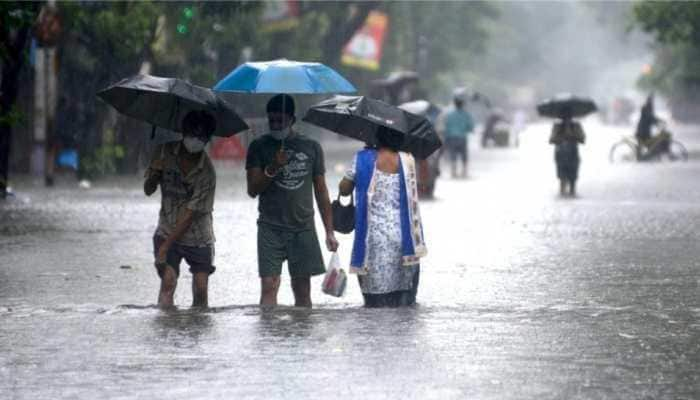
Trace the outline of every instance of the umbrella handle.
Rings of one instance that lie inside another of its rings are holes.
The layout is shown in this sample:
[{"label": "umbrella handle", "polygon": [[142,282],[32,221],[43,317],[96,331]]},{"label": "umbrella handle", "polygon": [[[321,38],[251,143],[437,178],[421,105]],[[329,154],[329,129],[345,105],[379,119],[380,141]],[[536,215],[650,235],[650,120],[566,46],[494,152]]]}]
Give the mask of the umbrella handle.
[{"label": "umbrella handle", "polygon": [[154,140],[155,139],[156,129],[157,128],[156,125],[152,125],[151,138],[151,140]]}]

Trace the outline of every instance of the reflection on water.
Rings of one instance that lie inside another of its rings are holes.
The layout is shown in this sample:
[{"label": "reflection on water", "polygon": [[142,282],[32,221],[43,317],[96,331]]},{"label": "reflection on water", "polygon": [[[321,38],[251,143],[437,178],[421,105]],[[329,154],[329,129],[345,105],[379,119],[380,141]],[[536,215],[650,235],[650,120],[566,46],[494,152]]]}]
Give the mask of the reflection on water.
[{"label": "reflection on water", "polygon": [[211,334],[214,322],[211,315],[204,310],[194,309],[192,310],[182,310],[160,311],[153,320],[154,332],[154,337],[158,339],[158,342],[165,342],[173,346],[183,348],[196,347],[201,339]]},{"label": "reflection on water", "polygon": [[281,307],[260,309],[259,320],[257,327],[258,332],[257,337],[264,341],[270,337],[272,337],[278,340],[301,338],[310,336],[314,327],[314,321],[313,310],[304,308],[294,307]]}]

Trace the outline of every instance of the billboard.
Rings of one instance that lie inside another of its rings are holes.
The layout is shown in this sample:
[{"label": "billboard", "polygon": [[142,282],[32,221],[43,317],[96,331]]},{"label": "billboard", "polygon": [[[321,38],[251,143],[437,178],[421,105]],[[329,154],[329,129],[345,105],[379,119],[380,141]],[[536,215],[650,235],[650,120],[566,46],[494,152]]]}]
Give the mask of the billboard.
[{"label": "billboard", "polygon": [[377,11],[371,11],[368,16],[364,24],[355,34],[344,48],[341,59],[342,64],[371,70],[379,70],[383,44],[388,24],[388,16],[384,13]]}]

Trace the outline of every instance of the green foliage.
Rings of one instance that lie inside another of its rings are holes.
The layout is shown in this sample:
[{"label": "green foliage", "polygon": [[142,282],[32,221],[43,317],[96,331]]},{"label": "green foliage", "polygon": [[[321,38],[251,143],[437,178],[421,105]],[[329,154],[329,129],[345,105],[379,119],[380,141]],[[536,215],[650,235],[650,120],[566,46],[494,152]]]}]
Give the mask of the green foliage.
[{"label": "green foliage", "polygon": [[649,1],[645,2],[638,2],[634,8],[634,14],[637,21],[644,31],[654,34],[657,40],[661,43],[667,44],[697,42],[700,40],[700,2],[668,2]]},{"label": "green foliage", "polygon": [[4,113],[0,113],[0,126],[7,126],[11,127],[22,124],[26,123],[26,115],[22,112],[18,108],[17,104],[13,104],[9,112]]},{"label": "green foliage", "polygon": [[699,104],[700,94],[700,2],[638,2],[634,8],[634,13],[637,23],[644,31],[654,35],[657,43],[656,60],[651,74],[642,77],[639,82],[640,86],[648,90],[657,90],[669,96],[674,104],[687,103]]},{"label": "green foliage", "polygon": [[106,144],[98,147],[85,156],[81,158],[80,163],[81,175],[91,179],[95,179],[116,173],[118,163],[125,157],[126,153],[125,149],[122,145]]},{"label": "green foliage", "polygon": [[425,1],[415,2],[389,2],[385,4],[389,17],[389,33],[382,62],[382,69],[385,74],[394,70],[407,69],[419,72],[423,81],[423,86],[432,88],[435,92],[444,92],[451,84],[440,78],[442,74],[459,68],[463,59],[476,57],[483,53],[489,36],[489,26],[499,17],[499,10],[494,4],[483,2],[441,2],[437,7],[435,2]]},{"label": "green foliage", "polygon": [[[160,11],[160,6],[150,2],[90,3],[85,5],[70,2],[60,4],[61,10],[64,15],[65,30],[69,36],[66,41],[69,46],[77,47],[82,46],[85,51],[80,56],[90,58],[81,62],[87,67],[96,67],[100,70],[104,71],[128,69],[135,69],[148,49],[155,33],[155,29]],[[64,56],[71,57],[70,53],[66,52]]]},{"label": "green foliage", "polygon": [[0,2],[0,40],[0,61],[5,62],[9,61],[10,54],[8,46],[10,45],[9,40],[11,35],[9,33],[12,31],[30,26],[34,21],[36,17],[36,10],[30,3],[11,1],[9,2]]}]

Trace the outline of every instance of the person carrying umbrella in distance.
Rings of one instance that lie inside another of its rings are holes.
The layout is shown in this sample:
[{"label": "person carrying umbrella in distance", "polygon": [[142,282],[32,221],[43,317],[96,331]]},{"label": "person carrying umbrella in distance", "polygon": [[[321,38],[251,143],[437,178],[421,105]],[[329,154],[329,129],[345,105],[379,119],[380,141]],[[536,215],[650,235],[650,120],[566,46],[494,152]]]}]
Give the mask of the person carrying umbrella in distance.
[{"label": "person carrying umbrella in distance", "polygon": [[596,107],[592,100],[566,95],[561,95],[539,104],[537,108],[540,115],[557,118],[561,120],[553,125],[548,143],[555,145],[555,161],[557,174],[560,184],[560,196],[568,195],[572,197],[576,196],[576,184],[580,163],[580,157],[577,145],[585,143],[585,134],[580,123],[572,118],[579,116],[583,116],[596,111]]},{"label": "person carrying umbrella in distance", "polygon": [[334,252],[338,249],[338,244],[333,231],[331,205],[325,179],[324,155],[319,143],[305,136],[293,127],[296,121],[294,100],[289,94],[351,93],[356,91],[353,85],[334,70],[320,63],[295,61],[281,59],[264,62],[248,62],[240,65],[214,86],[213,90],[243,93],[276,94],[269,100],[266,109],[270,132],[250,142],[246,163],[248,195],[259,198],[258,241],[258,270],[261,281],[260,304],[264,306],[276,306],[283,261],[287,261],[296,306],[311,307],[310,286],[311,277],[326,272],[315,228],[313,205],[315,199],[325,230],[327,250]]},{"label": "person carrying umbrella in distance", "polygon": [[161,193],[161,204],[158,224],[153,239],[155,266],[161,282],[157,304],[164,309],[172,307],[182,258],[188,263],[192,274],[192,306],[199,307],[208,307],[208,276],[214,272],[214,236],[212,220],[216,182],[215,170],[204,148],[213,135],[228,136],[248,128],[226,103],[208,89],[192,85],[181,80],[142,75],[125,79],[97,94],[124,114],[149,122],[156,126],[183,133],[182,140],[166,143],[156,147],[145,175],[144,192],[149,197],[160,187]]},{"label": "person carrying umbrella in distance", "polygon": [[414,155],[424,160],[440,147],[441,143],[431,123],[424,117],[410,113],[377,100],[360,97],[339,97],[321,103],[311,108],[305,117],[305,121],[347,136],[362,140],[369,146],[355,155],[352,166],[339,185],[340,195],[351,195],[354,189],[356,198],[354,239],[350,267],[350,271],[357,274],[366,307],[388,307],[409,306],[415,304],[419,280],[420,259],[427,254],[418,201],[418,175]]}]

